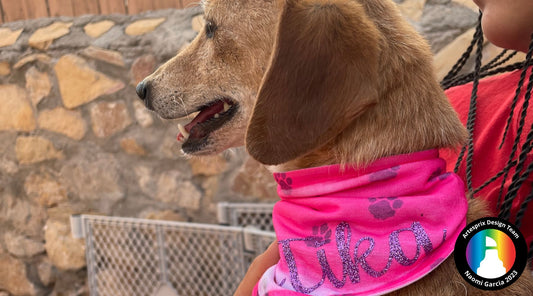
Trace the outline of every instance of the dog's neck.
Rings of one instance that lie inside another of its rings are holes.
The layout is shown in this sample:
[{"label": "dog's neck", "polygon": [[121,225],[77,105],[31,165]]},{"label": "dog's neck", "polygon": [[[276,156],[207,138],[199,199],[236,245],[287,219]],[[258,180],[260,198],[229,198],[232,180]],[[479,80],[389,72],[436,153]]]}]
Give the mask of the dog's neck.
[{"label": "dog's neck", "polygon": [[438,148],[450,148],[457,147],[465,141],[467,134],[440,88],[421,95],[427,99],[422,99],[416,94],[406,94],[404,90],[398,90],[396,96],[393,92],[380,99],[379,103],[373,106],[363,115],[357,118],[333,140],[309,153],[288,162],[272,167],[279,172],[336,164],[343,166],[362,167],[384,157]]}]

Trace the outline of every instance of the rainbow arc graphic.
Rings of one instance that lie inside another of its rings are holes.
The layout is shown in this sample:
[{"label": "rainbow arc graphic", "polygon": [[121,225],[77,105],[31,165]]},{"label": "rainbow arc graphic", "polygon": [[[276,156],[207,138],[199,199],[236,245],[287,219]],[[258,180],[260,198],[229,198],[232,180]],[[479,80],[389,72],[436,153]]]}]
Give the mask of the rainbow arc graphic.
[{"label": "rainbow arc graphic", "polygon": [[496,278],[505,275],[513,267],[516,257],[516,251],[515,246],[510,237],[503,232],[495,229],[486,229],[475,234],[467,245],[466,254],[467,261],[472,271],[482,277],[489,278]]}]

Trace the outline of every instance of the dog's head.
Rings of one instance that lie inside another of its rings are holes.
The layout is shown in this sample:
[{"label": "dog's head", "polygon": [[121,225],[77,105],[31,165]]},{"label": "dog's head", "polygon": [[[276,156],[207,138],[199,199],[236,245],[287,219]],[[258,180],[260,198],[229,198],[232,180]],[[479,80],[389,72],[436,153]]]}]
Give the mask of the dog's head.
[{"label": "dog's head", "polygon": [[137,91],[149,109],[153,110],[160,116],[167,119],[179,118],[200,112],[193,120],[182,129],[183,138],[182,150],[188,155],[205,155],[218,153],[229,148],[243,145],[246,128],[264,72],[267,68],[274,38],[280,2],[273,0],[207,0],[202,2],[204,9],[205,26],[191,44],[138,85]]},{"label": "dog's head", "polygon": [[[190,46],[164,65],[142,83],[139,92],[148,106],[165,118],[178,118],[197,111],[201,111],[184,129],[189,136],[182,146],[185,153],[196,155],[213,154],[244,143],[252,156],[264,164],[279,164],[307,157],[317,151],[321,151],[318,159],[295,167],[332,162],[364,163],[384,156],[457,145],[464,140],[465,132],[436,81],[431,64],[431,53],[425,41],[403,20],[390,0],[206,0],[205,5],[206,26]],[[333,155],[329,161],[323,159],[326,154]]]}]

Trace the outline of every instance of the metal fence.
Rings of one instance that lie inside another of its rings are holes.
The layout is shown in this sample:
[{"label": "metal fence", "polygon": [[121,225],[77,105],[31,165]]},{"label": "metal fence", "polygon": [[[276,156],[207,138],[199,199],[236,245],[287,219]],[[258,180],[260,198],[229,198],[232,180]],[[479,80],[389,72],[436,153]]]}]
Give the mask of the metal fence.
[{"label": "metal fence", "polygon": [[[129,295],[165,296],[184,295],[190,296],[217,295],[232,295],[244,275],[249,264],[254,257],[264,251],[275,238],[274,233],[253,227],[227,226],[113,217],[82,215],[73,219],[73,232],[85,237],[90,296],[124,296]],[[219,212],[225,208],[229,214],[243,211],[232,211],[239,208],[238,204],[227,204],[219,206]],[[252,211],[265,212],[265,206],[260,205],[255,209],[245,204]],[[252,221],[263,223],[268,220],[259,219]]]},{"label": "metal fence", "polygon": [[245,227],[250,226],[266,231],[274,231],[272,220],[272,211],[274,204],[240,203],[233,203],[223,202],[218,204],[218,219],[219,223],[224,225],[239,226]]}]

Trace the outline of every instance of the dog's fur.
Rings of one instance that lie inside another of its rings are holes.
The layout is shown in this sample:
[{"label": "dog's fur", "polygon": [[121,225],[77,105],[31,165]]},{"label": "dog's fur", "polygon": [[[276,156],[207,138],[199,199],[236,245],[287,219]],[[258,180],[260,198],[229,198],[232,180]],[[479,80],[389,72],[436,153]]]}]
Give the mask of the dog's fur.
[{"label": "dog's fur", "polygon": [[[436,80],[433,72],[431,53],[427,44],[402,18],[391,0],[209,0],[204,3],[206,21],[217,26],[212,39],[203,31],[188,47],[146,79],[150,105],[163,118],[178,118],[193,112],[211,101],[222,98],[230,98],[238,108],[232,120],[207,136],[207,141],[192,155],[206,155],[244,144],[255,159],[267,165],[278,165],[278,170],[289,170],[334,164],[362,166],[383,157],[435,148],[457,147],[465,142],[466,133]],[[456,269],[452,256],[429,275],[409,286],[391,294],[395,295],[490,295],[494,293],[476,289],[464,281]],[[518,281],[506,289],[498,291],[498,295],[530,295],[533,290],[531,275],[527,270]],[[490,215],[482,204],[472,199],[469,206],[468,221]]]}]

